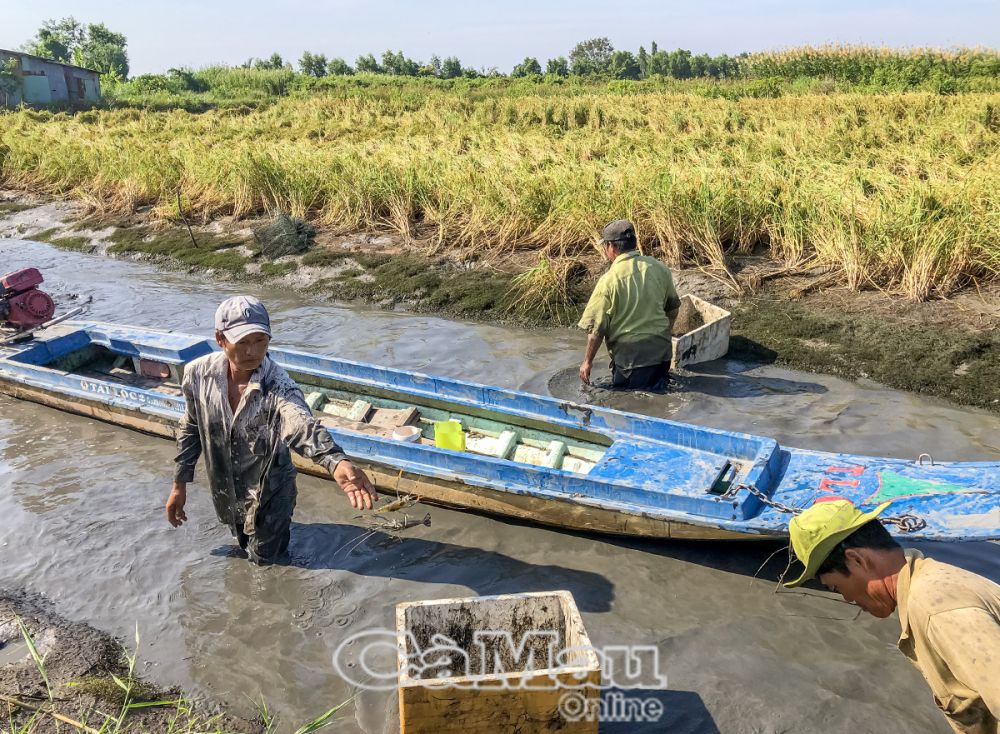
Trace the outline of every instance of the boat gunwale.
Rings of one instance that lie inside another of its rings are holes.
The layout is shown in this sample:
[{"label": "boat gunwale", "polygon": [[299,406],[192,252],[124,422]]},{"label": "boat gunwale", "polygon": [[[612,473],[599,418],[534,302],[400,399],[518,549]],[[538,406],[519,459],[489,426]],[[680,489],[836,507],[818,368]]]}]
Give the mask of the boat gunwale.
[{"label": "boat gunwale", "polygon": [[[344,383],[382,389],[398,394],[412,394],[425,399],[449,402],[478,411],[512,415],[525,420],[603,436],[612,441],[640,439],[649,443],[686,448],[679,442],[617,427],[610,418],[627,424],[641,421],[679,434],[678,438],[691,435],[743,442],[756,449],[753,453],[732,451],[728,456],[751,463],[753,468],[747,478],[758,468],[762,470],[778,448],[777,441],[768,437],[694,425],[651,416],[641,416],[614,409],[566,401],[509,388],[498,387],[418,372],[386,367],[291,349],[277,348],[268,351],[272,359],[287,370]],[[113,353],[155,359],[171,364],[187,365],[190,361],[177,356],[172,359],[143,353],[141,341],[126,338],[136,349],[136,353],[116,351],[112,345],[115,336],[136,332],[153,336],[168,335],[196,340],[188,348],[205,345],[213,352],[220,351],[217,345],[196,335],[160,332],[142,327],[124,327],[111,323],[67,321],[61,327],[75,327],[86,334],[91,344],[103,346]],[[519,400],[549,407],[554,411],[551,415],[493,401],[478,403],[460,394],[461,389],[471,388],[512,400]],[[404,376],[411,383],[401,388],[389,382],[363,378],[336,370],[337,365]],[[8,356],[0,358],[0,363],[8,361],[22,368],[51,371],[63,375],[78,374],[45,366],[23,362]],[[567,409],[601,417],[603,425],[568,417]],[[295,363],[294,358],[324,363],[331,368],[329,373],[307,365]],[[721,450],[691,447],[703,452],[725,455]],[[420,382],[432,382],[436,391],[420,387]],[[282,355],[289,355],[294,360],[281,360]],[[84,345],[70,351],[75,352],[88,346]],[[59,337],[72,336],[73,331]],[[147,391],[155,395],[166,394]]]}]

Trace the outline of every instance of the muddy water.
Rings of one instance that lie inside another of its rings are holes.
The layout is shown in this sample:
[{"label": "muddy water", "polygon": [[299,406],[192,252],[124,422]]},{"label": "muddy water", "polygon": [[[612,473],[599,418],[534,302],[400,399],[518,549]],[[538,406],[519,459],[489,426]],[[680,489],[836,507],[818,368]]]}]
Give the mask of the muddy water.
[{"label": "muddy water", "polygon": [[[898,631],[896,620],[876,621],[818,591],[775,594],[773,581],[783,564],[772,561],[755,583],[752,575],[776,547],[765,544],[642,543],[591,538],[433,508],[433,526],[411,529],[401,540],[377,533],[358,544],[362,532],[335,485],[302,477],[289,567],[259,569],[230,555],[231,540],[214,519],[208,494],[200,485],[189,492],[188,525],[173,531],[161,516],[174,454],[170,443],[0,396],[0,586],[23,587],[50,597],[59,612],[130,639],[138,623],[147,675],[250,711],[246,698],[263,694],[288,729],[357,694],[338,731],[371,733],[398,730],[393,692],[360,691],[335,671],[331,657],[345,639],[364,630],[394,627],[394,604],[407,600],[531,590],[571,589],[595,645],[656,645],[669,690],[638,693],[661,701],[667,713],[646,731],[709,732],[948,732],[917,672],[892,648]],[[709,425],[766,433],[792,445],[910,457],[926,450],[941,459],[983,459],[999,457],[1000,418],[871,386],[765,367],[726,363],[679,377],[672,395],[628,396],[581,390],[574,374],[582,340],[568,330],[522,331],[315,301],[295,293],[210,283],[202,274],[165,273],[146,265],[56,251],[46,245],[0,240],[0,271],[31,264],[43,268],[49,291],[67,308],[78,293],[94,295],[93,318],[208,334],[215,305],[226,295],[252,290],[270,305],[278,341],[290,347],[578,398]],[[1000,560],[994,544],[937,545],[923,549],[998,579]],[[345,672],[357,677],[358,657],[354,646],[342,659]],[[638,724],[616,724],[601,731],[642,731]],[[392,659],[381,653],[372,659],[391,668]]]}]

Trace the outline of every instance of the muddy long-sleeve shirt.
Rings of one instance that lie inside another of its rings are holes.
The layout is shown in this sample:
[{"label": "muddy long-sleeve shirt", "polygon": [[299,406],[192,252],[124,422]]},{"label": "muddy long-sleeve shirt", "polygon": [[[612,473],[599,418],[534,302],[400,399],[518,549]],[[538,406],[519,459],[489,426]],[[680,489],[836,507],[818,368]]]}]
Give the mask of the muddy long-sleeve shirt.
[{"label": "muddy long-sleeve shirt", "polygon": [[925,558],[917,550],[906,550],[907,562],[898,576],[897,587],[898,608],[902,631],[898,647],[919,669],[931,687],[937,705],[945,714],[953,729],[960,734],[1000,734],[1000,586],[985,578],[955,566]]},{"label": "muddy long-sleeve shirt", "polygon": [[193,481],[197,460],[204,453],[208,479],[218,519],[232,528],[252,532],[258,511],[291,512],[295,501],[295,469],[292,464],[289,448],[332,471],[345,456],[328,431],[311,413],[299,388],[283,368],[268,358],[253,373],[234,414],[228,399],[228,360],[223,352],[215,352],[191,362],[186,368],[182,385],[186,405],[177,442],[178,450],[174,477],[176,481]]}]

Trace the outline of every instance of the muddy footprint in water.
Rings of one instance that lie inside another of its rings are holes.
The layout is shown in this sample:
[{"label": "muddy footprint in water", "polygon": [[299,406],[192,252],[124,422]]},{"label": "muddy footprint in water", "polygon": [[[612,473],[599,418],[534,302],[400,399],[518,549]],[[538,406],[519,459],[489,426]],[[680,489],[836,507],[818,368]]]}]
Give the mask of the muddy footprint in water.
[{"label": "muddy footprint in water", "polygon": [[343,628],[348,626],[353,622],[358,609],[356,604],[345,603],[334,608],[335,617],[334,622],[335,626]]},{"label": "muddy footprint in water", "polygon": [[344,627],[353,620],[352,614],[356,611],[356,606],[341,603],[347,594],[341,582],[334,580],[317,583],[310,581],[308,587],[301,592],[301,600],[293,612],[296,625],[301,628],[323,628],[333,626]]}]

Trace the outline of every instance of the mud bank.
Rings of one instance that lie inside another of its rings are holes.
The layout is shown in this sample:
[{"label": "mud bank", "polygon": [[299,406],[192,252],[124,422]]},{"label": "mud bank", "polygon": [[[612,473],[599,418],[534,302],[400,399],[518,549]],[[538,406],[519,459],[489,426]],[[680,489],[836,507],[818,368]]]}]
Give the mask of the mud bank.
[{"label": "mud bank", "polygon": [[[0,237],[18,237],[47,242],[61,248],[148,262],[222,280],[264,281],[342,301],[364,300],[388,309],[439,313],[487,321],[525,325],[573,324],[603,266],[597,257],[564,273],[514,252],[493,263],[451,259],[426,242],[408,242],[380,233],[341,234],[320,230],[307,253],[267,259],[254,244],[253,230],[266,222],[224,219],[194,229],[154,222],[147,212],[114,221],[86,215],[81,203],[32,199],[16,192],[0,192]],[[732,280],[699,270],[675,270],[678,290],[693,293],[734,312],[732,356],[853,379],[867,378],[891,387],[951,400],[956,403],[1000,411],[1000,284],[970,288],[951,299],[917,303],[876,291],[858,292],[827,286],[828,271],[784,270],[764,257],[734,259]]]},{"label": "mud bank", "polygon": [[[148,683],[130,669],[129,656],[136,657],[136,651],[89,625],[68,621],[51,611],[44,599],[18,592],[0,591],[0,712],[13,731],[34,732],[101,731],[140,732],[152,731],[264,733],[263,722],[253,722],[224,713],[212,712],[207,705],[196,706],[176,690],[164,690]],[[30,645],[34,645],[43,662],[39,664],[33,658]]]}]

